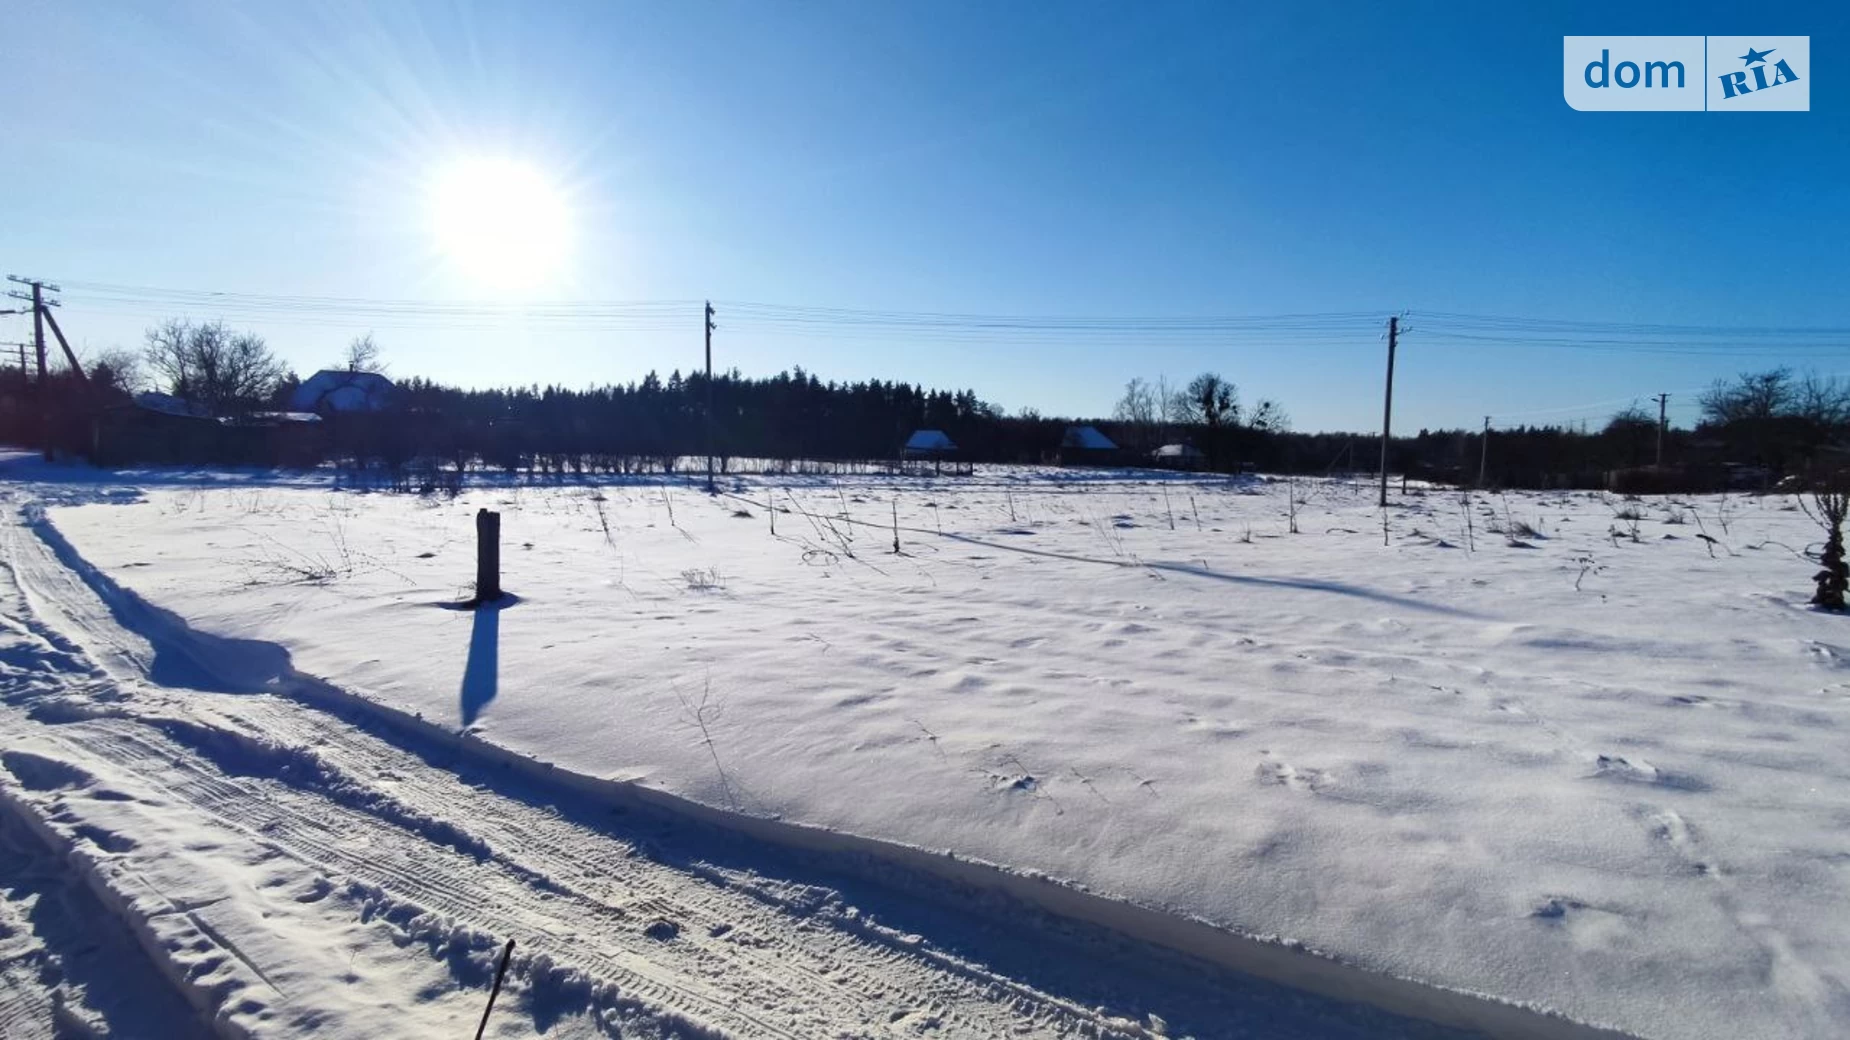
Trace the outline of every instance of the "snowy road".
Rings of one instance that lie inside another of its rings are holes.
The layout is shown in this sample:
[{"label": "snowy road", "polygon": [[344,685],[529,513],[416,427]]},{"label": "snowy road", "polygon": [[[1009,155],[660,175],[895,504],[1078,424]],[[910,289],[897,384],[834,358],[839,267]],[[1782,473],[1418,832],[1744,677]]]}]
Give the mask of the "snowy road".
[{"label": "snowy road", "polygon": [[207,1023],[221,1036],[467,1035],[479,1014],[501,940],[520,942],[492,1035],[739,1036],[1441,1036],[1453,1033],[1199,966],[1159,950],[1047,917],[1005,900],[872,864],[767,848],[742,837],[648,810],[623,810],[456,757],[455,751],[278,695],[216,693],[153,682],[164,649],[118,626],[108,606],[23,523],[18,499],[10,505],[0,586],[0,981],[0,1036],[65,1036],[76,1021],[108,1036],[196,1036]]}]

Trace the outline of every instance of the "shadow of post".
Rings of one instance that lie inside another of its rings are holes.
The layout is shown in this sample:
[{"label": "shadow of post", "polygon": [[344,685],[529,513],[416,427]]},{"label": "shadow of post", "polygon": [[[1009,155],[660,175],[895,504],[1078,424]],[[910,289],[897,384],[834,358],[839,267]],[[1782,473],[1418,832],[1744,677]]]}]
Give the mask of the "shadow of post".
[{"label": "shadow of post", "polygon": [[473,611],[473,623],[460,694],[462,724],[466,728],[474,723],[488,703],[494,699],[498,691],[498,653],[500,604],[482,604]]}]

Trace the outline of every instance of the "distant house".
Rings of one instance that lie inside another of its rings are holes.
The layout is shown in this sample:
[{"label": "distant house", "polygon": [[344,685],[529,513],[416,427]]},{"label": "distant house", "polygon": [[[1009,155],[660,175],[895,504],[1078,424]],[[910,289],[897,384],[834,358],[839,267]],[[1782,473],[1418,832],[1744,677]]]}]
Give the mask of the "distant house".
[{"label": "distant house", "polygon": [[1118,461],[1119,446],[1093,425],[1075,425],[1065,428],[1059,452],[1059,461],[1066,465],[1104,465]]},{"label": "distant house", "polygon": [[[945,460],[954,460],[959,447],[942,430],[922,429],[913,432],[901,449],[902,469],[907,472],[922,472],[924,468],[905,465],[914,462],[928,461],[933,474],[943,474]],[[953,474],[968,474],[972,468],[969,462],[953,462]]]},{"label": "distant house", "polygon": [[395,409],[399,403],[399,390],[390,379],[378,373],[341,370],[322,370],[302,382],[292,393],[289,404],[289,411],[320,414],[337,413],[375,413]]},{"label": "distant house", "polygon": [[918,429],[910,436],[902,448],[902,457],[910,459],[941,459],[957,452],[957,446],[943,431],[932,429]]},{"label": "distant house", "polygon": [[1206,455],[1192,445],[1185,443],[1173,443],[1160,446],[1150,452],[1150,462],[1156,467],[1187,470],[1198,470],[1204,468],[1207,462]]}]

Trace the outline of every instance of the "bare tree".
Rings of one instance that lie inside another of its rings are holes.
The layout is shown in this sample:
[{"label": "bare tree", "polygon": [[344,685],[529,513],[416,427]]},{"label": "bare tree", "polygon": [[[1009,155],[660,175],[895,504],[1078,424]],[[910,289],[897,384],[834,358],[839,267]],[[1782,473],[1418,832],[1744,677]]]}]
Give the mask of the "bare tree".
[{"label": "bare tree", "polygon": [[1658,424],[1657,419],[1635,401],[1614,414],[1604,428],[1604,432],[1611,434],[1639,430],[1654,431]]},{"label": "bare tree", "polygon": [[347,347],[342,362],[348,372],[384,373],[386,366],[380,360],[382,353],[370,332],[354,338]]},{"label": "bare tree", "polygon": [[1790,369],[1783,367],[1757,373],[1741,373],[1734,381],[1718,380],[1700,397],[1703,419],[1717,425],[1770,420],[1790,412],[1796,397]]},{"label": "bare tree", "polygon": [[87,375],[96,385],[112,387],[126,393],[133,394],[145,388],[146,376],[140,357],[131,350],[117,347],[96,351],[86,362]]},{"label": "bare tree", "polygon": [[1289,432],[1291,425],[1290,417],[1279,403],[1270,399],[1261,399],[1251,413],[1247,424],[1254,430],[1267,433],[1282,433]]},{"label": "bare tree", "polygon": [[1834,430],[1850,424],[1850,384],[1839,378],[1822,376],[1813,371],[1807,371],[1793,388],[1791,410],[1794,415],[1820,430]]},{"label": "bare tree", "polygon": [[1114,417],[1120,421],[1136,424],[1148,424],[1155,421],[1157,408],[1154,390],[1142,377],[1133,377],[1126,385],[1124,395],[1115,406]]},{"label": "bare tree", "polygon": [[1166,426],[1182,425],[1190,421],[1189,408],[1186,395],[1183,391],[1173,389],[1166,376],[1158,376],[1155,392],[1156,402],[1162,424]]},{"label": "bare tree", "polygon": [[222,322],[199,324],[175,319],[149,329],[143,357],[154,378],[176,396],[205,406],[217,414],[250,407],[267,401],[286,373],[283,364],[270,352],[261,336],[247,332],[234,332]]},{"label": "bare tree", "polygon": [[1139,446],[1148,444],[1157,426],[1159,407],[1156,391],[1148,382],[1139,377],[1134,377],[1126,385],[1124,394],[1115,407],[1114,418],[1130,427]]}]

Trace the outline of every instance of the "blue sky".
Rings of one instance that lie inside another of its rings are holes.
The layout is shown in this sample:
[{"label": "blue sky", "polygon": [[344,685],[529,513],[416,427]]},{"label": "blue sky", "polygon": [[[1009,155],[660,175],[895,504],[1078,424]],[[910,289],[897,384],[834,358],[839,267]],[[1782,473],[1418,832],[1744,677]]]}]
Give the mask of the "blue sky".
[{"label": "blue sky", "polygon": [[[1117,318],[1411,312],[1397,375],[1396,427],[1477,425],[1482,418],[1596,420],[1617,401],[1673,390],[1673,417],[1688,419],[1695,389],[1721,374],[1778,363],[1850,373],[1850,348],[1782,352],[1789,340],[1728,337],[1742,356],[1566,349],[1441,338],[1433,312],[1706,326],[1850,326],[1850,151],[1843,4],[1363,4],[814,2],[354,5],[25,2],[12,8],[0,80],[10,104],[0,157],[0,267],[66,282],[64,327],[88,349],[135,345],[160,316],[225,317],[260,332],[299,371],[331,361],[350,337],[372,329],[395,372],[467,385],[618,382],[700,363],[699,299],[913,312]],[[720,305],[717,358],[754,375],[800,365],[827,378],[885,377],[974,390],[989,401],[1061,414],[1105,414],[1129,377],[1222,372],[1250,398],[1277,397],[1301,429],[1377,427],[1383,347],[1373,319],[1313,339],[1118,331],[1109,335],[880,333],[754,320]],[[1563,34],[1716,34],[1760,31],[1812,36],[1812,112],[1799,114],[1577,113],[1560,94]],[[572,215],[570,247],[537,287],[457,269],[429,226],[432,172],[472,156],[512,157],[551,178]],[[102,284],[294,297],[442,301],[463,309],[443,318],[325,304],[110,298]],[[522,324],[500,312],[553,301],[694,301],[632,318]],[[16,317],[0,319],[3,340],[28,331]]]}]

